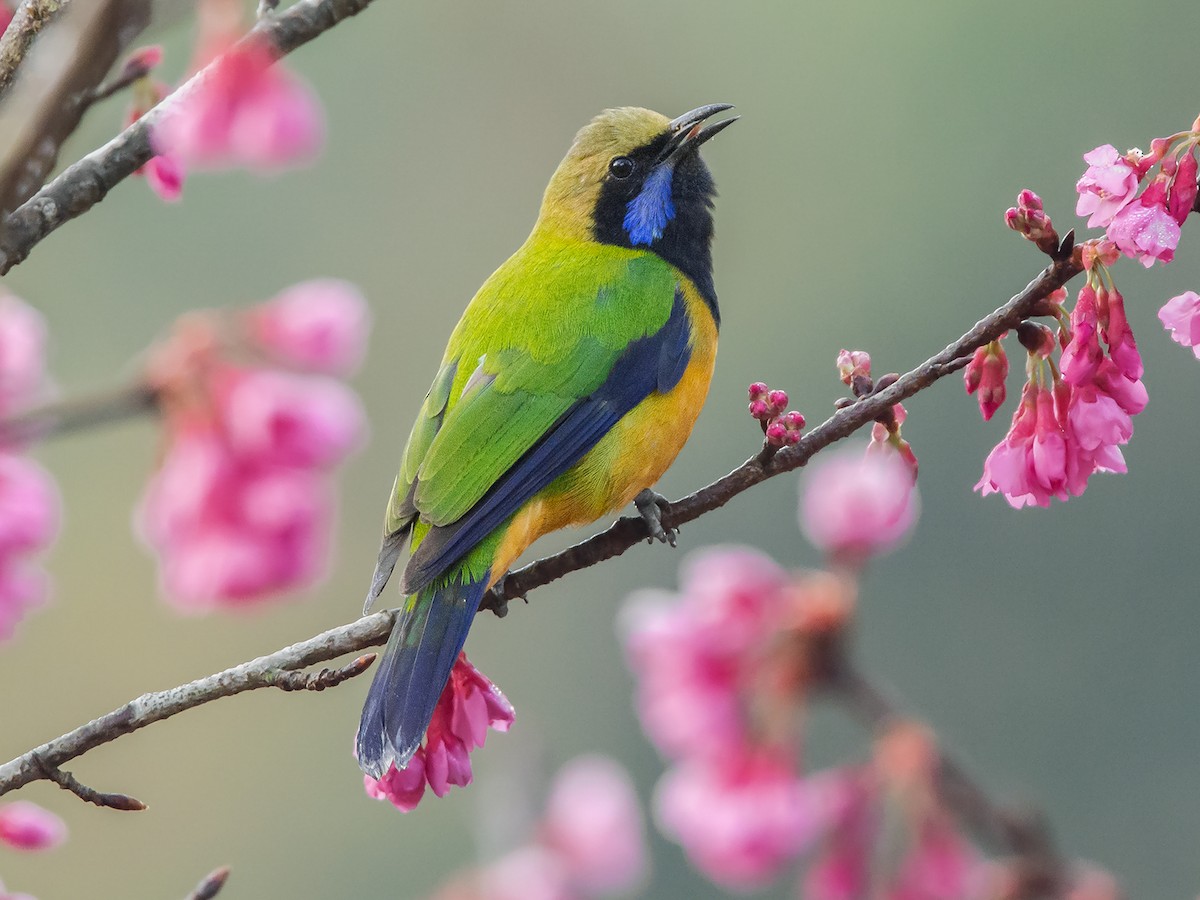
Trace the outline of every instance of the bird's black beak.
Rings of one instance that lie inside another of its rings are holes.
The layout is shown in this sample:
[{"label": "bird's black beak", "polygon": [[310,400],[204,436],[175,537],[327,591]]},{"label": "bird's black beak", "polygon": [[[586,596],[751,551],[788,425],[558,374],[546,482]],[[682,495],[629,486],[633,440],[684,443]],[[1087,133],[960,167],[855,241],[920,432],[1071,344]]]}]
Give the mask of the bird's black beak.
[{"label": "bird's black beak", "polygon": [[659,158],[659,162],[677,158],[685,152],[692,152],[738,119],[737,115],[701,128],[702,123],[717,114],[733,108],[733,104],[709,104],[692,110],[676,118],[669,123],[670,136]]}]

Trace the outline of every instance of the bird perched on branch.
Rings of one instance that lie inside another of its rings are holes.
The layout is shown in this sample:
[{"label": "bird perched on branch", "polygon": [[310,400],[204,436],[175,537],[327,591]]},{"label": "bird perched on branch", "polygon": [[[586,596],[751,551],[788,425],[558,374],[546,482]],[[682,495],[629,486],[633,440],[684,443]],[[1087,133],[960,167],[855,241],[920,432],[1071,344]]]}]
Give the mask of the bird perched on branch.
[{"label": "bird perched on branch", "polygon": [[539,217],[527,241],[481,286],[454,331],[412,430],[386,512],[383,541],[367,601],[367,609],[385,587],[406,540],[412,551],[399,583],[406,598],[364,704],[357,742],[357,757],[365,773],[382,778],[390,765],[405,766],[419,745],[484,593],[505,576],[511,563],[538,537],[566,526],[589,523],[633,501],[657,539],[675,541],[659,519],[661,497],[650,490],[685,443],[705,399],[714,366],[719,318],[711,268],[713,181],[698,149],[737,118],[703,124],[730,105],[713,103],[672,119],[639,107],[606,110],[580,131],[545,191]]}]

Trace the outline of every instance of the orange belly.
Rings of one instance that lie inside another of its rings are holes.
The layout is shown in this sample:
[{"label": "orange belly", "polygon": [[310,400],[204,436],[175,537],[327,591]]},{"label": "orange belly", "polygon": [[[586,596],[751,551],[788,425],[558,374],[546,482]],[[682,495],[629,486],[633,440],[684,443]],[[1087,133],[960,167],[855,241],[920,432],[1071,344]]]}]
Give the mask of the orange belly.
[{"label": "orange belly", "polygon": [[676,457],[689,436],[707,395],[715,362],[717,330],[709,310],[688,283],[683,286],[692,328],[690,361],[678,384],[666,394],[654,393],[623,417],[580,462],[523,506],[515,515],[497,550],[491,568],[491,584],[500,578],[521,554],[539,537],[564,527],[590,523],[630,503],[640,491],[656,483]]}]

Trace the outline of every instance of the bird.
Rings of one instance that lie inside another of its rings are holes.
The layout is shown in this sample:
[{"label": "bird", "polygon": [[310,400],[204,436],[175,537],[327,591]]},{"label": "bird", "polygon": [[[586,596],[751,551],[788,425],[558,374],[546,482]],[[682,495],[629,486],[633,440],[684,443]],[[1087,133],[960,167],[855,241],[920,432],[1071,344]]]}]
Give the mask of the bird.
[{"label": "bird", "polygon": [[698,107],[673,119],[641,107],[607,109],[580,130],[546,188],[536,223],[524,244],[485,281],[457,324],[410,433],[385,514],[384,533],[363,614],[382,593],[407,542],[411,553],[399,579],[403,602],[365,700],[356,741],[357,760],[365,773],[381,779],[392,765],[403,769],[418,748],[485,592],[504,579],[510,566],[537,538],[564,527],[588,524],[633,502],[656,539],[674,544],[674,533],[660,521],[665,499],[651,489],[680,452],[705,401],[713,373],[720,319],[712,271],[714,181],[698,150],[739,117],[709,120],[733,106],[721,103]]}]

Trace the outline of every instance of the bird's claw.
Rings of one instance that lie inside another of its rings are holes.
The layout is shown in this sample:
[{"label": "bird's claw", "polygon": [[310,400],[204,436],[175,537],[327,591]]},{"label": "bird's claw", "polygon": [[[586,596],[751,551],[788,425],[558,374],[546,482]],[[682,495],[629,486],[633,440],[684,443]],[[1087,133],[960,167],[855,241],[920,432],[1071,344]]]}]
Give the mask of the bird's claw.
[{"label": "bird's claw", "polygon": [[663,525],[662,513],[670,508],[668,499],[647,487],[634,498],[634,503],[641,517],[645,521],[650,532],[648,543],[652,543],[656,540],[676,548],[678,529]]},{"label": "bird's claw", "polygon": [[[507,593],[508,580],[511,574],[506,572],[491,588],[495,600],[491,607],[493,614],[502,619],[508,614],[509,600]],[[515,599],[519,599],[528,603],[526,594],[518,594]]]}]

